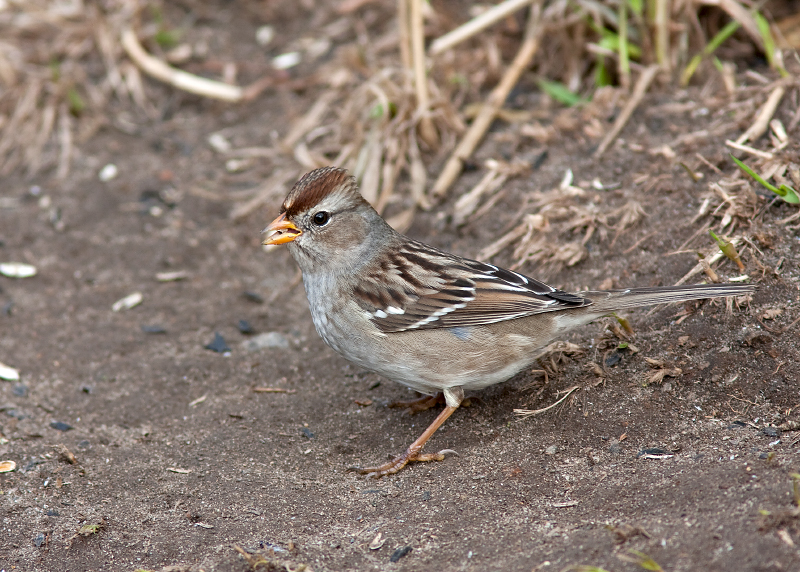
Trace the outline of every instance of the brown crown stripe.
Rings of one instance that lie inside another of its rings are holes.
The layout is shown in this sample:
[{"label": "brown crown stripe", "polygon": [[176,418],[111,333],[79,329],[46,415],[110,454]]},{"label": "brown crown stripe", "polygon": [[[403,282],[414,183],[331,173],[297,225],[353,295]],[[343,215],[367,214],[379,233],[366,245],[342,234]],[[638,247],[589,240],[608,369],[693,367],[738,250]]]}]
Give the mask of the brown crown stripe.
[{"label": "brown crown stripe", "polygon": [[350,177],[345,169],[333,167],[327,167],[311,171],[303,176],[294,186],[287,196],[283,204],[283,210],[291,217],[308,210],[316,205],[333,191],[348,183],[355,188],[355,180]]}]

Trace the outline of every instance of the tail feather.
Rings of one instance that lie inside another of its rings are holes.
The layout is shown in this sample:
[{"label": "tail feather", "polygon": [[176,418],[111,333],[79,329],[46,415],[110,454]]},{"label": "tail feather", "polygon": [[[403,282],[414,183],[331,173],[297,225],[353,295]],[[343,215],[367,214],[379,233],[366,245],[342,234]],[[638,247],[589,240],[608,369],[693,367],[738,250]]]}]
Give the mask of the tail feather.
[{"label": "tail feather", "polygon": [[752,293],[757,288],[750,284],[727,284],[686,285],[667,287],[636,288],[620,290],[596,291],[579,292],[578,295],[592,300],[591,309],[602,315],[603,314],[625,309],[659,304],[721,297],[740,296]]}]

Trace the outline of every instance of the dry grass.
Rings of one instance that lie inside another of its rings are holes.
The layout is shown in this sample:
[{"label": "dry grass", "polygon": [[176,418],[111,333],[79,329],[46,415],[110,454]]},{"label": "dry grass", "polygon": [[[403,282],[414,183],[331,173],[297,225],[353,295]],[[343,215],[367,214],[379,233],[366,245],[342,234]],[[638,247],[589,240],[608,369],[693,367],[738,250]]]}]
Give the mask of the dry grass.
[{"label": "dry grass", "polygon": [[[777,107],[786,95],[798,99],[798,79],[786,73],[783,48],[797,47],[793,13],[776,1],[756,4],[745,0],[651,0],[624,2],[612,0],[557,0],[549,2],[511,0],[459,35],[455,42],[435,41],[461,24],[417,0],[375,0],[371,2],[341,2],[330,16],[349,17],[367,4],[396,19],[383,36],[362,35],[355,49],[343,49],[315,75],[322,97],[270,153],[290,159],[289,166],[270,180],[280,188],[302,171],[331,163],[347,167],[358,177],[364,195],[382,212],[394,202],[392,224],[408,227],[417,208],[427,209],[440,201],[496,116],[517,123],[511,131],[544,143],[558,138],[561,130],[582,127],[583,135],[607,149],[652,84],[705,77],[704,97],[719,108],[728,109],[716,126],[721,132],[732,123],[750,125],[730,147],[749,157],[750,165],[765,177],[800,185],[797,162],[783,153],[800,118],[799,111],[787,127],[772,120]],[[142,71],[127,57],[121,43],[126,30],[132,30],[143,44],[155,47],[159,26],[152,20],[162,4],[137,0],[112,2],[25,0],[0,2],[0,173],[63,178],[69,174],[74,149],[112,119],[112,106],[134,107],[152,115],[157,104]],[[592,189],[576,187],[569,181],[558,188],[532,193],[518,226],[481,253],[484,259],[513,244],[517,267],[529,260],[550,269],[577,263],[586,256],[585,243],[595,234],[612,241],[647,215],[637,202],[617,208],[587,200]],[[706,207],[695,222],[709,223],[731,236],[763,212],[749,183],[738,172],[708,184]],[[499,161],[489,162],[484,180],[455,203],[454,220],[460,225],[486,214],[498,199],[497,192],[508,178],[524,173],[526,167]],[[514,113],[503,108],[506,97],[521,75],[535,73],[550,100],[579,104],[561,113],[552,125],[542,125],[530,112]],[[776,71],[769,78],[751,72],[749,86],[737,85],[731,62],[762,54]],[[247,216],[274,192],[262,187],[236,205],[234,216]],[[432,194],[429,172],[449,155],[450,181],[438,181]],[[669,157],[697,139],[685,138],[656,152]],[[602,119],[619,106],[626,108],[608,133]],[[464,146],[469,105],[480,105]],[[552,235],[581,235],[556,247]],[[263,84],[244,91],[244,97],[257,98]],[[435,48],[425,55],[423,41]],[[714,135],[708,132],[692,135],[701,139]]]}]

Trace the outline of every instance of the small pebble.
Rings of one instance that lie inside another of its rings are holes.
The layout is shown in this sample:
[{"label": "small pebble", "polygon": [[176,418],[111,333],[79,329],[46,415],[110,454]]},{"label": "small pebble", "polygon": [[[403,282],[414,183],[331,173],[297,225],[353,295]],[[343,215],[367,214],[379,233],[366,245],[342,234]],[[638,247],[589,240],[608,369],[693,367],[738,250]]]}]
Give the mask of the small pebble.
[{"label": "small pebble", "polygon": [[90,447],[90,442],[87,440],[82,440],[77,443],[77,448],[82,450],[87,449]]},{"label": "small pebble", "polygon": [[258,45],[264,47],[271,43],[275,35],[274,27],[268,25],[264,25],[259,27],[256,31],[256,41]]},{"label": "small pebble", "polygon": [[385,544],[386,540],[381,532],[378,533],[369,545],[369,550],[378,550]]},{"label": "small pebble", "polygon": [[135,292],[115,302],[112,306],[112,311],[117,312],[124,310],[130,309],[140,304],[143,300],[143,296],[141,292]]},{"label": "small pebble", "polygon": [[636,457],[639,458],[661,460],[670,458],[674,456],[671,452],[663,449],[657,448],[647,448],[642,450],[638,453]]},{"label": "small pebble", "polygon": [[65,432],[70,430],[74,428],[70,425],[66,423],[58,421],[55,421],[50,423],[50,427],[59,431]]},{"label": "small pebble", "polygon": [[101,182],[107,182],[117,177],[118,173],[118,168],[114,163],[109,163],[104,166],[99,172],[98,177]]},{"label": "small pebble", "polygon": [[306,427],[302,427],[301,430],[302,435],[309,439],[313,439],[314,438],[314,434],[311,430]]},{"label": "small pebble", "polygon": [[210,146],[216,151],[221,153],[225,153],[231,150],[232,146],[230,142],[220,133],[213,133],[208,137],[207,141]]},{"label": "small pebble", "polygon": [[301,62],[301,56],[300,52],[289,52],[276,56],[272,61],[273,68],[280,70],[288,69],[297,65]]},{"label": "small pebble", "polygon": [[142,331],[147,334],[166,334],[167,330],[163,326],[159,325],[142,325],[141,328]]},{"label": "small pebble", "polygon": [[37,274],[37,270],[35,266],[29,264],[17,262],[7,262],[5,263],[0,263],[0,274],[10,278],[26,278],[35,276]]},{"label": "small pebble", "polygon": [[225,164],[225,168],[227,172],[234,173],[241,172],[253,163],[251,159],[229,159]]},{"label": "small pebble", "polygon": [[0,362],[0,379],[11,381],[18,381],[20,378],[18,370],[15,369]]},{"label": "small pebble", "polygon": [[265,348],[278,348],[285,349],[289,348],[289,341],[283,335],[278,332],[268,332],[256,336],[242,343],[242,345],[247,352],[255,352]]},{"label": "small pebble", "polygon": [[252,302],[259,304],[264,304],[264,298],[257,293],[250,291],[246,291],[242,293],[246,299]]},{"label": "small pebble", "polygon": [[550,455],[555,455],[558,449],[559,448],[555,445],[551,445],[545,449],[545,454]]},{"label": "small pebble", "polygon": [[45,512],[46,516],[53,516],[57,517],[61,515],[60,514],[57,510],[51,509],[50,509]]},{"label": "small pebble", "polygon": [[28,393],[28,387],[22,384],[18,384],[12,387],[12,393],[16,396],[25,397]]},{"label": "small pebble", "polygon": [[246,320],[239,320],[237,324],[239,331],[243,334],[253,334],[255,331],[250,323]]},{"label": "small pebble", "polygon": [[394,551],[390,557],[390,562],[395,563],[408,554],[412,551],[412,546],[406,546],[398,548]]},{"label": "small pebble", "polygon": [[6,408],[5,412],[7,416],[21,420],[28,418],[29,416],[18,410],[14,408]]},{"label": "small pebble", "polygon": [[42,533],[38,533],[40,534],[37,534],[33,541],[34,545],[38,548],[42,546],[45,542],[46,538],[44,534]]},{"label": "small pebble", "polygon": [[224,338],[216,331],[214,338],[208,345],[204,346],[206,350],[207,349],[220,353],[230,352],[232,350],[228,346]]},{"label": "small pebble", "polygon": [[162,282],[169,282],[182,280],[188,278],[189,276],[188,272],[184,270],[178,270],[180,271],[163,272],[155,274],[157,281]]}]

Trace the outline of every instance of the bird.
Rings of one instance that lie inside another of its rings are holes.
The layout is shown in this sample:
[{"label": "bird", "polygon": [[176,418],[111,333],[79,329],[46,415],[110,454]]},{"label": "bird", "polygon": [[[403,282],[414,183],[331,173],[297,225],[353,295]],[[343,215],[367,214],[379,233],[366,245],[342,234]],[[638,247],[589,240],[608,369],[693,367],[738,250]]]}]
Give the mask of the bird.
[{"label": "bird", "polygon": [[393,229],[361,195],[355,179],[343,168],[325,167],[308,172],[297,181],[284,200],[279,214],[264,230],[263,245],[286,245],[300,270],[313,322],[324,343],[350,362],[427,395],[444,394],[445,407],[425,431],[403,453],[380,465],[353,469],[375,479],[396,473],[411,462],[442,461],[447,451],[422,453],[423,446],[464,401],[464,391],[479,390],[505,381],[533,363],[549,343],[573,329],[620,310],[663,303],[745,295],[754,291],[755,286],[743,283],[649,287],[568,293],[517,272],[452,254],[407,237]]}]

